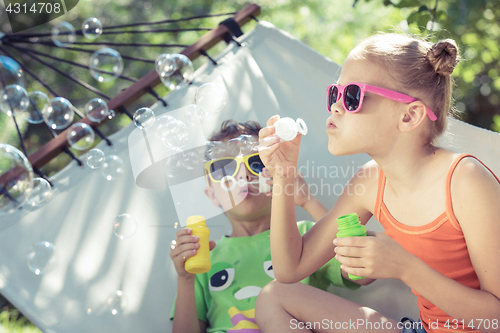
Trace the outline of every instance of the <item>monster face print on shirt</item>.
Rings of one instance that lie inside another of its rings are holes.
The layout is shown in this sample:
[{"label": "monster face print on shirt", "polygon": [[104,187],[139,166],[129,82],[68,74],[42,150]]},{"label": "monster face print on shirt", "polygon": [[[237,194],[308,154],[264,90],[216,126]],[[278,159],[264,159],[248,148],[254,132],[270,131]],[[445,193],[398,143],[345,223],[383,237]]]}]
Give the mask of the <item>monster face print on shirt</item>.
[{"label": "monster face print on shirt", "polygon": [[272,266],[271,257],[269,251],[258,252],[254,251],[243,258],[229,256],[227,259],[233,258],[233,261],[221,262],[215,263],[208,273],[209,279],[209,290],[213,300],[219,306],[224,305],[234,327],[229,329],[230,332],[252,333],[257,332],[258,327],[255,321],[255,305],[256,299],[263,286],[275,278]]}]

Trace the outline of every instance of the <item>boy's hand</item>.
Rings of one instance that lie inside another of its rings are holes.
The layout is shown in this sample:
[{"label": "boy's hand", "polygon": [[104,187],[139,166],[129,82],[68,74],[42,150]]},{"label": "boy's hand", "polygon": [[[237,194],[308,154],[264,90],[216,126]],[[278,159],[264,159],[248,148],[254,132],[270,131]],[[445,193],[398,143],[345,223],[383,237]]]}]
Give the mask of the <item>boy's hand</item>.
[{"label": "boy's hand", "polygon": [[[185,261],[196,254],[197,250],[200,246],[198,242],[199,238],[198,236],[191,236],[192,229],[188,228],[184,228],[176,232],[176,239],[172,241],[171,246],[170,256],[173,262],[179,278],[189,279],[193,277],[195,274],[188,273],[185,269]],[[215,242],[210,240],[209,245],[211,251],[215,246]]]},{"label": "boy's hand", "polygon": [[[295,173],[294,193],[295,205],[303,208],[306,203],[313,198],[308,185],[305,180],[304,176],[299,172]],[[269,178],[273,176],[267,168],[263,168],[262,173],[263,177]],[[268,185],[273,186],[273,179],[265,181]],[[265,195],[272,196],[272,190]]]},{"label": "boy's hand", "polygon": [[259,133],[259,154],[262,161],[273,177],[287,177],[294,176],[296,173],[297,163],[299,152],[301,136],[300,132],[292,141],[281,141],[275,134],[275,129],[272,125],[279,120],[279,114],[270,118],[267,122],[267,127],[261,129]]}]

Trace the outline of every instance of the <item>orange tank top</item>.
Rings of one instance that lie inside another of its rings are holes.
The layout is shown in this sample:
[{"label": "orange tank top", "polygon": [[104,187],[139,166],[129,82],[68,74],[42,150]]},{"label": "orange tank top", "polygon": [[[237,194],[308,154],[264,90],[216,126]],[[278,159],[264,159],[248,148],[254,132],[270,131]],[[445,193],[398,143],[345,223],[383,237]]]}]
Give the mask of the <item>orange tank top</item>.
[{"label": "orange tank top", "polygon": [[[463,153],[454,160],[446,176],[446,211],[433,221],[423,226],[410,226],[400,223],[391,215],[383,201],[386,178],[382,170],[380,171],[377,197],[374,215],[384,228],[386,234],[395,240],[409,252],[417,256],[435,270],[460,283],[471,288],[480,289],[480,284],[468,254],[467,245],[461,228],[453,212],[450,191],[451,177],[458,163],[465,157],[476,157]],[[467,323],[463,324],[459,321],[459,329],[452,329],[456,321],[412,289],[413,294],[418,295],[418,305],[420,312],[420,318],[425,329],[429,333],[452,331],[457,332],[480,332],[467,327]],[[500,181],[482,162],[477,160],[482,164]]]}]

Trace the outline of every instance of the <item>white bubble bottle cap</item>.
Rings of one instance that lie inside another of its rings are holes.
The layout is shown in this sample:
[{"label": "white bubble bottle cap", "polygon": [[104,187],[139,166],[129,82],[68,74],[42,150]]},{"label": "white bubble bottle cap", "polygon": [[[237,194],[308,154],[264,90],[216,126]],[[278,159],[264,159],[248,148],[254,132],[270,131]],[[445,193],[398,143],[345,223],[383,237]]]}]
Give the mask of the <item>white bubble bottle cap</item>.
[{"label": "white bubble bottle cap", "polygon": [[273,126],[275,127],[275,133],[279,136],[281,140],[285,141],[289,141],[294,139],[299,132],[303,135],[306,135],[308,131],[307,127],[303,119],[299,118],[295,122],[292,118],[284,117],[275,122]]}]

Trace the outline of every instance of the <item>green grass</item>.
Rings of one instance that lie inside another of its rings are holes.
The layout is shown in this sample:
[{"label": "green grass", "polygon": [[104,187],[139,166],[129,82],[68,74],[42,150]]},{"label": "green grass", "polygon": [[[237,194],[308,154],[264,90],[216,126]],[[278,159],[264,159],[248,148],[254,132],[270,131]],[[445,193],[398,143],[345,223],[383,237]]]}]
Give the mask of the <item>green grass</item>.
[{"label": "green grass", "polygon": [[15,308],[6,306],[1,310],[0,315],[0,333],[41,333],[41,331],[35,326]]}]

